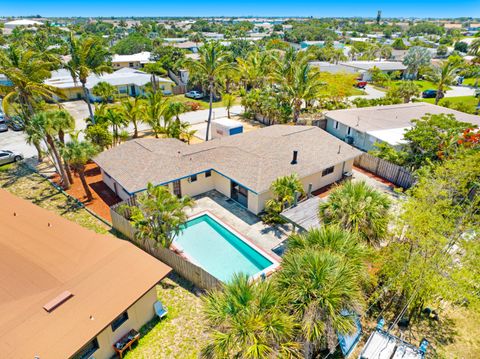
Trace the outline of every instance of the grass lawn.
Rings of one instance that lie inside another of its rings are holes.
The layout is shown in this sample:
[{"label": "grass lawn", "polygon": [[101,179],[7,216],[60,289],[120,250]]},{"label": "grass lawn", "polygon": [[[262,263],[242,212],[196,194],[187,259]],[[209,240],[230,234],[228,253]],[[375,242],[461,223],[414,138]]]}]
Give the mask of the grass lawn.
[{"label": "grass lawn", "polygon": [[207,337],[204,330],[201,312],[201,300],[190,283],[175,274],[171,274],[160,283],[157,287],[158,298],[165,305],[168,310],[167,316],[160,321],[156,318],[140,329],[141,337],[138,344],[126,354],[125,359],[169,358],[198,358],[201,346],[205,343]]},{"label": "grass lawn", "polygon": [[0,187],[19,197],[26,199],[43,208],[53,211],[62,216],[85,227],[93,230],[99,233],[107,233],[110,228],[102,222],[89,213],[83,208],[79,208],[77,202],[67,197],[52,186],[50,182],[26,167],[19,164],[11,164],[0,167]]},{"label": "grass lawn", "polygon": [[[413,82],[421,89],[421,93],[422,92],[426,90],[433,89],[433,90],[437,89],[437,86],[433,83],[429,81],[423,80],[413,80]],[[400,81],[395,81],[391,83],[393,84],[391,85],[397,85],[402,82]]]},{"label": "grass lawn", "polygon": [[466,78],[465,80],[464,78],[463,85],[470,86],[475,86],[475,84],[477,81],[479,86],[480,84],[480,80],[478,80],[474,78]]},{"label": "grass lawn", "polygon": [[[474,113],[477,105],[478,105],[479,99],[472,96],[461,96],[455,97],[444,98],[439,101],[439,105],[444,105],[446,101],[450,105],[445,107],[450,107],[457,110],[457,106],[463,106],[459,110],[470,113]],[[420,99],[422,101],[430,103],[434,103],[435,99],[432,98],[428,99]]]},{"label": "grass lawn", "polygon": [[[202,110],[204,109],[208,109],[209,105],[208,98],[200,99],[202,100],[197,100],[185,97],[184,93],[178,95],[168,96],[174,101],[176,101],[184,103],[189,102],[195,102],[199,104],[200,104]],[[213,102],[212,106],[213,108],[224,107],[223,102],[221,101],[216,101],[218,102]],[[238,96],[234,104],[236,105],[240,104],[241,99]]]}]

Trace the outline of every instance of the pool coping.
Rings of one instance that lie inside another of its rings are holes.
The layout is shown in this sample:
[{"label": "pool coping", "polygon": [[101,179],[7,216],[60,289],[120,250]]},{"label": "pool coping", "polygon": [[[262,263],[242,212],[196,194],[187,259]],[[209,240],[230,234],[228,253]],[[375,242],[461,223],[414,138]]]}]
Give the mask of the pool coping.
[{"label": "pool coping", "polygon": [[[275,258],[264,250],[260,248],[251,240],[246,236],[242,234],[237,230],[230,225],[221,220],[221,219],[211,212],[207,210],[203,210],[193,215],[189,216],[187,221],[193,220],[204,215],[207,215],[231,232],[251,248],[256,251],[270,261],[272,264],[256,274],[249,277],[251,280],[255,280],[263,276],[267,277],[273,273],[279,268],[280,262]],[[216,277],[193,259],[180,247],[172,243],[171,246],[174,251],[185,258],[192,263],[200,267],[216,278]]]}]

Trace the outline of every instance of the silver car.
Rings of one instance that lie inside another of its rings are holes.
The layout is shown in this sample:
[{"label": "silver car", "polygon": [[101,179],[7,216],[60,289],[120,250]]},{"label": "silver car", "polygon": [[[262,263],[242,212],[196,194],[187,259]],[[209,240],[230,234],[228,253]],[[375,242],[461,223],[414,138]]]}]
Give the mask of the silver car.
[{"label": "silver car", "polygon": [[4,132],[8,131],[8,127],[6,121],[2,118],[4,117],[0,117],[0,132]]},{"label": "silver car", "polygon": [[190,91],[186,93],[185,92],[185,97],[196,99],[202,99],[204,96],[204,94],[198,91]]},{"label": "silver car", "polygon": [[2,165],[14,162],[18,162],[22,160],[23,158],[23,156],[21,154],[15,153],[11,151],[7,150],[0,150],[0,165]]}]

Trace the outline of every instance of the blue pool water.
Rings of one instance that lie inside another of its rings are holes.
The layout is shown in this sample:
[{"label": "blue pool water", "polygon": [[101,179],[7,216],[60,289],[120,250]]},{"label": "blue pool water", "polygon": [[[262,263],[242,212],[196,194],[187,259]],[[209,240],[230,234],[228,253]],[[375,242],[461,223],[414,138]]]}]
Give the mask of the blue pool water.
[{"label": "blue pool water", "polygon": [[184,225],[181,233],[175,238],[174,243],[179,248],[198,265],[217,278],[225,282],[230,280],[234,273],[244,273],[250,276],[255,275],[273,264],[271,261],[247,244],[237,236],[208,215],[203,215],[191,220]]}]

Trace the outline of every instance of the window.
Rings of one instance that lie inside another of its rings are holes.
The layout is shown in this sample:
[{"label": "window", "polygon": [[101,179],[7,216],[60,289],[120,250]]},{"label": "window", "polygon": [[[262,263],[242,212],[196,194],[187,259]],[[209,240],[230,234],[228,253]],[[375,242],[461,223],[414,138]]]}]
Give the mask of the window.
[{"label": "window", "polygon": [[194,182],[197,181],[197,175],[192,175],[190,178],[190,182]]},{"label": "window", "polygon": [[352,133],[352,128],[350,127],[348,127],[347,131],[347,135],[351,135]]},{"label": "window", "polygon": [[99,349],[99,346],[97,338],[95,338],[87,344],[71,358],[74,359],[86,359],[90,358],[95,351]]},{"label": "window", "polygon": [[211,177],[211,171],[210,170],[205,172],[205,177],[208,178],[206,177]]},{"label": "window", "polygon": [[112,321],[111,325],[112,331],[114,331],[120,327],[124,322],[128,320],[128,315],[127,311],[125,311]]},{"label": "window", "polygon": [[334,172],[334,166],[327,168],[322,171],[322,177],[325,176],[326,176]]},{"label": "window", "polygon": [[334,121],[334,129],[338,129],[339,127],[339,122],[334,120],[333,123]]},{"label": "window", "polygon": [[134,66],[134,65],[131,61],[129,64],[130,69],[131,68],[135,67]]}]

